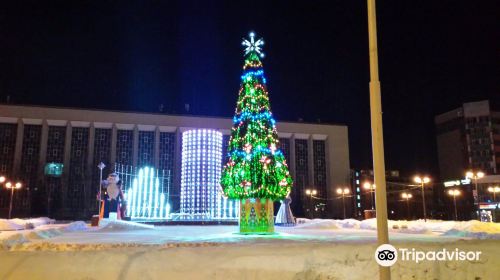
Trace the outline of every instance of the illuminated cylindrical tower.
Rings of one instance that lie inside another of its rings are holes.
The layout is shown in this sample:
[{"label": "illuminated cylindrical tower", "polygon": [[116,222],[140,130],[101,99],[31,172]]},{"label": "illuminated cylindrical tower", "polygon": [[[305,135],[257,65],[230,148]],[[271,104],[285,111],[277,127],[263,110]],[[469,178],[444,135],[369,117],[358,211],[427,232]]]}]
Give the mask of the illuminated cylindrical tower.
[{"label": "illuminated cylindrical tower", "polygon": [[218,209],[221,202],[220,182],[222,161],[222,134],[218,131],[206,129],[196,129],[183,132],[182,137],[182,159],[181,182],[180,207],[180,218],[186,220],[207,220],[218,216]]}]

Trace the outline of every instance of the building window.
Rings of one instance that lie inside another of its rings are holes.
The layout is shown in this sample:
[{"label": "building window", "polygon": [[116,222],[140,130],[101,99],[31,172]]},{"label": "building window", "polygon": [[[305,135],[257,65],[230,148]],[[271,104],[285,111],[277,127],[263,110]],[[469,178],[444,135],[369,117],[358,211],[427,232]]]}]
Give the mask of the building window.
[{"label": "building window", "polygon": [[68,192],[66,195],[66,200],[67,204],[65,206],[76,211],[80,211],[87,208],[86,202],[90,200],[90,198],[95,196],[95,194],[85,193],[86,185],[90,183],[85,178],[85,168],[87,156],[88,146],[89,128],[77,127],[73,127],[72,132],[70,152],[69,179]]},{"label": "building window", "polygon": [[46,162],[64,163],[64,158],[65,137],[60,137],[60,135],[65,135],[66,127],[60,126],[49,126],[48,133],[47,151],[47,155]]},{"label": "building window", "polygon": [[1,175],[5,175],[10,176],[12,171],[13,166],[15,146],[16,144],[17,124],[8,124],[2,123],[0,126],[0,147],[4,147],[2,148],[3,154],[0,158],[0,164],[5,166],[4,174]]},{"label": "building window", "polygon": [[[24,129],[22,147],[21,162],[20,169],[21,167],[21,172],[20,176],[26,188],[30,188],[35,187],[37,180],[37,172],[39,159],[40,147],[42,125],[24,125]],[[16,200],[17,207],[29,207],[29,199],[26,192],[22,192],[19,194],[23,197]]]},{"label": "building window", "polygon": [[309,185],[308,169],[307,165],[308,161],[308,141],[304,139],[295,139],[295,156],[296,164],[295,177],[295,181],[294,188],[292,188],[292,199],[294,202],[296,208],[292,210],[298,215],[302,215],[304,212],[303,206],[304,195],[305,190]]},{"label": "building window", "polygon": [[280,148],[284,156],[287,163],[288,164],[291,162],[290,157],[290,139],[286,138],[279,138],[279,142]]},{"label": "building window", "polygon": [[155,131],[139,131],[138,140],[138,167],[140,168],[146,166],[154,166],[154,161]]},{"label": "building window", "polygon": [[326,197],[326,180],[323,179],[326,178],[326,144],[324,140],[313,140],[313,151],[314,163],[313,167],[314,173],[314,185],[318,192],[321,197]]},{"label": "building window", "polygon": [[117,153],[116,163],[119,163],[125,165],[132,165],[133,163],[133,131],[131,130],[118,130],[117,133],[117,145],[116,149]]},{"label": "building window", "polygon": [[163,173],[161,177],[165,180],[163,183],[164,190],[162,191],[166,192],[168,187],[172,191],[171,185],[172,187],[174,175],[174,169],[175,161],[174,163],[176,133],[166,132],[160,132],[159,147],[159,170]]}]

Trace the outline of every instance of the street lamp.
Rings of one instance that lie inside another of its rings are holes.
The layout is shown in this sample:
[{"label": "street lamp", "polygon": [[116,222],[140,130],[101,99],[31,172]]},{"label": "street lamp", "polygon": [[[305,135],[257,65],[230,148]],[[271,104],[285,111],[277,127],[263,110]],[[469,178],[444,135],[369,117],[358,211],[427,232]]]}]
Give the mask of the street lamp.
[{"label": "street lamp", "polygon": [[2,176],[0,176],[0,183],[4,183],[6,181],[6,177]]},{"label": "street lamp", "polygon": [[99,194],[98,209],[98,214],[100,213],[100,209],[102,202],[102,180],[102,175],[103,169],[107,166],[102,162],[101,162],[96,166],[99,168],[100,172],[99,190]]},{"label": "street lamp", "polygon": [[426,214],[426,207],[425,198],[424,185],[430,182],[431,181],[429,177],[425,176],[426,177],[415,176],[414,179],[415,182],[420,184],[421,186],[422,199],[423,203],[423,207],[424,221],[426,222],[427,215]]},{"label": "street lamp", "polygon": [[453,196],[454,206],[455,216],[455,220],[458,220],[457,213],[456,198],[459,194],[460,196],[460,191],[457,189],[450,189],[448,192],[449,195]]},{"label": "street lamp", "polygon": [[411,193],[402,193],[402,198],[406,200],[407,208],[408,220],[410,220],[410,214],[409,199],[413,198]]},{"label": "street lamp", "polygon": [[368,190],[371,194],[371,207],[373,211],[374,209],[374,198],[375,186],[376,188],[375,184],[371,184],[370,182],[365,182],[363,185],[364,188]]},{"label": "street lamp", "polygon": [[312,202],[313,196],[317,194],[317,190],[313,189],[312,190],[310,189],[306,189],[305,191],[306,195],[308,195],[310,200],[309,205],[310,203],[309,210],[311,218],[313,218],[312,205],[313,203]]},{"label": "street lamp", "polygon": [[496,187],[488,187],[488,192],[494,193],[493,194],[493,202],[496,202],[496,193],[499,192],[500,192],[500,187],[498,186],[494,186]]},{"label": "street lamp", "polygon": [[347,196],[350,192],[349,188],[343,188],[345,189],[339,188],[337,190],[337,194],[341,195],[342,199],[343,211],[343,218],[346,219],[346,213],[345,204],[344,199],[346,194]]},{"label": "street lamp", "polygon": [[471,170],[471,171],[466,172],[466,178],[472,179],[474,182],[474,192],[473,190],[474,203],[476,207],[475,211],[476,210],[477,212],[478,198],[478,188],[477,179],[483,178],[485,175],[485,173],[481,171],[477,171],[475,172]]},{"label": "street lamp", "polygon": [[19,182],[13,185],[11,182],[7,182],[5,185],[5,186],[7,189],[11,189],[10,203],[9,210],[8,219],[11,219],[11,215],[13,203],[13,198],[14,190],[16,189],[20,189],[22,186],[23,185]]}]

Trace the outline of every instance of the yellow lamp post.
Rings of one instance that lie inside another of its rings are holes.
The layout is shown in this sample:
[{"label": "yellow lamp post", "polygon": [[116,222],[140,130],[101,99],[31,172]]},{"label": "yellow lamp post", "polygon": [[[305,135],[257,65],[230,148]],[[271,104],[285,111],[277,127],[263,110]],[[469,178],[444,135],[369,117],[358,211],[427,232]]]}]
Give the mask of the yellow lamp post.
[{"label": "yellow lamp post", "polygon": [[430,182],[431,181],[429,177],[425,176],[426,177],[415,176],[414,179],[415,182],[420,184],[421,186],[422,199],[423,203],[423,207],[424,221],[426,222],[427,217],[426,210],[425,193],[424,189],[424,185]]},{"label": "yellow lamp post", "polygon": [[485,175],[485,173],[481,171],[475,171],[469,170],[471,171],[466,172],[466,178],[473,180],[474,184],[473,196],[474,202],[474,208],[475,206],[474,212],[477,218],[479,218],[478,209],[479,211],[479,198],[478,185],[477,180],[483,178]]},{"label": "yellow lamp post", "polygon": [[[378,187],[376,196],[377,204],[376,216],[377,222],[377,237],[378,245],[389,244],[388,225],[387,202],[385,170],[384,149],[382,115],[381,94],[378,67],[377,33],[376,22],[376,9],[375,0],[367,0],[368,27],[369,43],[370,81],[369,85],[370,95],[370,106],[372,141],[372,148],[374,176],[375,183]],[[379,279],[384,280],[390,280],[390,267],[379,266]]]},{"label": "yellow lamp post", "polygon": [[345,196],[349,194],[350,192],[349,188],[343,188],[345,189],[339,188],[337,190],[337,194],[341,195],[342,199],[343,211],[343,219],[346,219],[346,215],[345,202],[344,200]]},{"label": "yellow lamp post", "polygon": [[12,208],[13,204],[13,198],[14,190],[16,189],[20,189],[22,186],[23,185],[19,182],[15,183],[17,184],[12,184],[11,182],[7,182],[5,185],[6,188],[11,190],[10,203],[9,210],[8,219],[11,219]]},{"label": "yellow lamp post", "polygon": [[458,220],[457,210],[456,201],[456,197],[460,195],[460,191],[457,189],[450,189],[449,191],[448,189],[448,194],[452,196],[453,196],[454,206],[455,220]]},{"label": "yellow lamp post", "polygon": [[485,173],[481,171],[476,171],[476,172],[471,170],[471,171],[466,172],[466,178],[473,180],[474,184],[474,190],[473,195],[474,199],[474,203],[477,209],[477,206],[479,202],[478,198],[479,194],[478,191],[478,187],[477,180],[483,178],[485,175]]},{"label": "yellow lamp post", "polygon": [[402,193],[402,198],[406,200],[407,208],[408,221],[409,219],[410,221],[410,214],[409,199],[413,198],[411,193]]},{"label": "yellow lamp post", "polygon": [[313,201],[313,196],[317,194],[317,190],[313,189],[306,189],[305,192],[309,197],[309,207],[310,217],[313,218],[313,213],[312,209]]},{"label": "yellow lamp post", "polygon": [[500,192],[500,187],[498,186],[494,186],[496,187],[488,187],[488,192],[494,193],[493,194],[493,201],[496,202],[496,193],[499,192]]}]

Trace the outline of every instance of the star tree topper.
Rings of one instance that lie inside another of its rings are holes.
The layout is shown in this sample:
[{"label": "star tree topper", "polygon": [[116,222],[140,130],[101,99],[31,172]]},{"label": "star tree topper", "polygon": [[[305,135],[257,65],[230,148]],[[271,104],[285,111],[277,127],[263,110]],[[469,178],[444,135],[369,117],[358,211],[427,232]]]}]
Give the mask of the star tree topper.
[{"label": "star tree topper", "polygon": [[249,36],[250,40],[244,38],[242,44],[245,48],[245,55],[246,55],[253,51],[260,55],[260,57],[264,57],[264,53],[262,51],[262,47],[264,43],[263,39],[261,38],[256,41],[255,40],[255,33],[250,31]]}]

